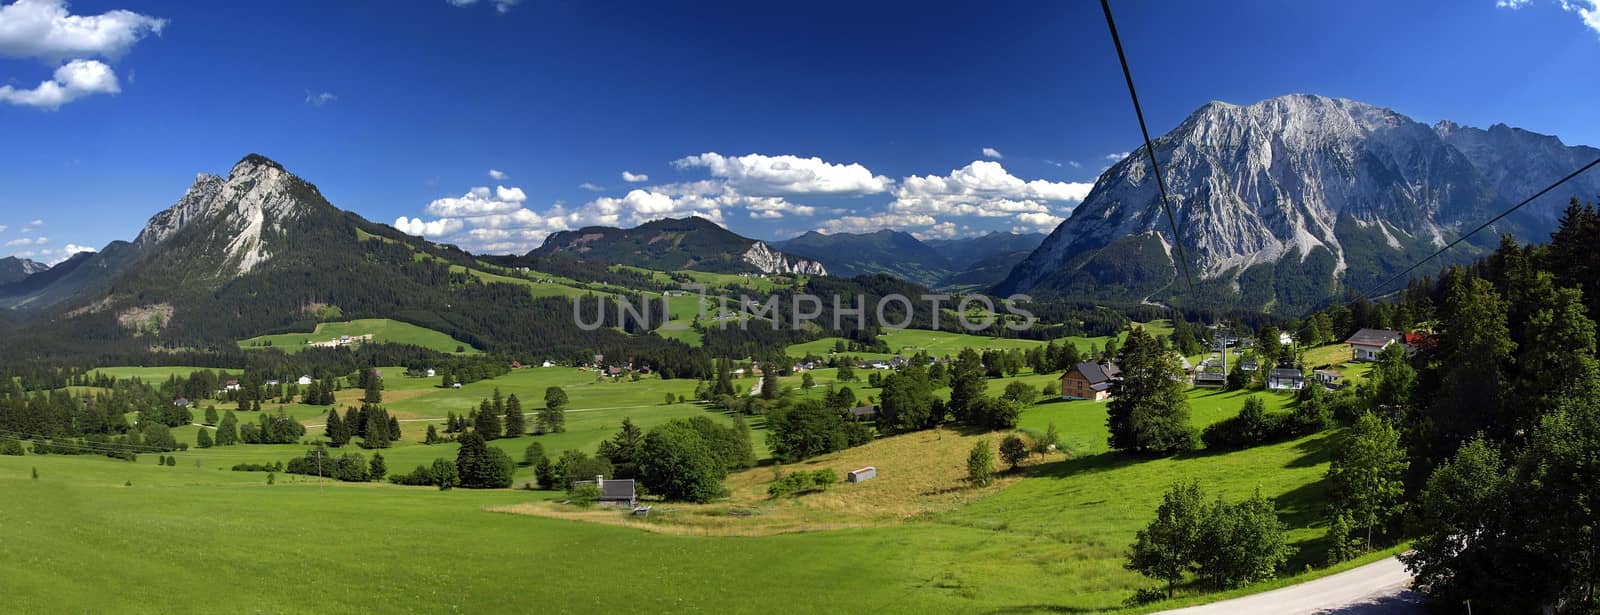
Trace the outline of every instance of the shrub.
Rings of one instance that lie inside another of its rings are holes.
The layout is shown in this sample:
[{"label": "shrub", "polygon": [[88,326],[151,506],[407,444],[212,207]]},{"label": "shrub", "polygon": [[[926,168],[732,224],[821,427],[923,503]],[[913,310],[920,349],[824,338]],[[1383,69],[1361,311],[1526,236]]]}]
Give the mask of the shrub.
[{"label": "shrub", "polygon": [[779,477],[769,485],[768,494],[772,497],[781,497],[787,495],[801,495],[807,493],[824,491],[831,486],[839,481],[838,474],[831,469],[826,468],[812,472],[797,472]]},{"label": "shrub", "polygon": [[1012,470],[1016,470],[1020,465],[1029,456],[1029,451],[1024,441],[1018,435],[1013,434],[1007,436],[1003,439],[1000,447],[1000,451],[1003,461],[1009,465]]},{"label": "shrub", "polygon": [[993,479],[993,457],[987,440],[981,440],[974,445],[967,460],[968,481],[978,487],[985,487],[991,484]]},{"label": "shrub", "polygon": [[1247,398],[1243,408],[1237,415],[1209,426],[1202,432],[1202,440],[1207,448],[1220,449],[1243,449],[1267,443],[1291,435],[1288,426],[1287,415],[1267,413],[1263,402],[1256,395]]},{"label": "shrub", "polygon": [[1014,381],[1006,386],[1001,398],[1012,401],[1024,407],[1033,405],[1039,399],[1039,391],[1026,383],[1021,381]]},{"label": "shrub", "polygon": [[284,471],[282,462],[274,462],[265,464],[242,463],[232,466],[231,471],[237,471],[260,472],[280,472]]},{"label": "shrub", "polygon": [[599,486],[591,482],[580,482],[572,484],[567,491],[568,499],[574,504],[584,507],[588,507],[594,505],[599,499],[601,495],[601,491]]},{"label": "shrub", "polygon": [[0,442],[0,455],[11,456],[23,456],[25,452],[20,440],[4,440]]}]

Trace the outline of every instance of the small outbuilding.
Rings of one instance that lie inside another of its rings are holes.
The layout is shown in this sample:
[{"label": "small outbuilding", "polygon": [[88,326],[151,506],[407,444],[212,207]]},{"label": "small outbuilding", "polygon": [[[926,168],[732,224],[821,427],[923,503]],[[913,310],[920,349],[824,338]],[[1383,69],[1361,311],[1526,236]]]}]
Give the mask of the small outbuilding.
[{"label": "small outbuilding", "polygon": [[875,420],[878,416],[880,412],[879,406],[875,405],[866,405],[850,408],[847,412],[854,418],[866,420]]},{"label": "small outbuilding", "polygon": [[1306,380],[1304,373],[1300,369],[1288,368],[1274,368],[1268,372],[1267,381],[1267,388],[1273,390],[1300,390],[1304,388]]},{"label": "small outbuilding", "polygon": [[601,475],[597,475],[594,481],[578,481],[573,484],[592,484],[597,486],[600,493],[597,502],[603,506],[621,506],[625,505],[631,507],[635,505],[637,496],[635,481],[631,479],[617,479],[607,480]]},{"label": "small outbuilding", "polygon": [[874,466],[865,467],[850,471],[847,475],[846,482],[855,483],[859,483],[876,477],[877,472]]}]

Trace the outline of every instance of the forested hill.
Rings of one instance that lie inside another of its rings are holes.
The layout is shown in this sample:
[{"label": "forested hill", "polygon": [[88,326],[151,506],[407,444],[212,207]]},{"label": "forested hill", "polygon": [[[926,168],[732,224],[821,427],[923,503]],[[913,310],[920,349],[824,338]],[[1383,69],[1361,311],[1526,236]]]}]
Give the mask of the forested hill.
[{"label": "forested hill", "polygon": [[664,219],[647,222],[631,229],[596,226],[551,234],[540,247],[529,253],[528,257],[547,257],[562,255],[609,264],[619,264],[667,271],[685,269],[723,273],[789,273],[821,275],[827,273],[823,266],[811,260],[801,259],[777,252],[762,242],[740,236],[705,218],[693,216],[681,219]]}]

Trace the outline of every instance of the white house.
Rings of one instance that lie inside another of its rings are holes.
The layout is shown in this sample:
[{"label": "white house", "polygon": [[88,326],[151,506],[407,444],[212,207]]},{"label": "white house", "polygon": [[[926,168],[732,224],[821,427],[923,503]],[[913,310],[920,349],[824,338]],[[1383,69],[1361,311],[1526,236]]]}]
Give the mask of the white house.
[{"label": "white house", "polygon": [[312,378],[307,375],[302,375],[297,381],[298,385],[305,386],[312,384],[313,382]]},{"label": "white house", "polygon": [[426,370],[426,377],[427,377],[431,378],[436,376],[436,370],[430,368]]},{"label": "white house", "polygon": [[1398,331],[1365,328],[1358,331],[1344,342],[1352,348],[1352,360],[1372,362],[1377,361],[1379,353],[1391,344],[1399,342],[1404,338]]}]

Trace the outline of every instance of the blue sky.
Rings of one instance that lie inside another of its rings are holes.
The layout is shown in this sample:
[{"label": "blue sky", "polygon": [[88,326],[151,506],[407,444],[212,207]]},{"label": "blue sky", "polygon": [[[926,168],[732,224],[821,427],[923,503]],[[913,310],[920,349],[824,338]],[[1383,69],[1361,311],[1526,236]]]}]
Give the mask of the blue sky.
[{"label": "blue sky", "polygon": [[[525,252],[553,230],[699,212],[751,237],[779,238],[807,230],[858,231],[892,227],[932,238],[997,230],[1050,230],[1080,200],[1112,155],[1135,148],[1140,137],[1099,7],[1095,2],[888,3],[534,2],[439,0],[232,3],[0,0],[0,252],[58,261],[70,250],[131,238],[149,216],[175,202],[199,171],[223,174],[247,152],[266,154],[320,187],[335,205],[434,239],[488,252]],[[1153,134],[1164,133],[1209,99],[1243,104],[1296,91],[1345,97],[1388,106],[1428,124],[1444,118],[1479,127],[1499,122],[1600,146],[1600,17],[1593,0],[1435,2],[1165,2],[1113,1]]]}]

